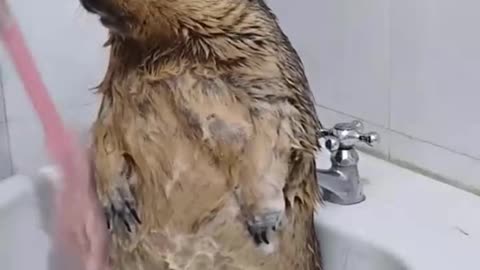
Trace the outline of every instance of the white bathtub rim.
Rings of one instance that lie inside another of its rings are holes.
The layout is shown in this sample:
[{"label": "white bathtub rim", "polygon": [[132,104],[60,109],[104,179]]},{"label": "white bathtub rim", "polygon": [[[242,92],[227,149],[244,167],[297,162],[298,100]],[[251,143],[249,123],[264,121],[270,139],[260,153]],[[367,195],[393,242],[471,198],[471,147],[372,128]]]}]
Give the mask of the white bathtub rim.
[{"label": "white bathtub rim", "polygon": [[4,179],[0,180],[0,209],[5,209],[14,203],[21,199],[34,193],[34,188],[30,177],[25,175],[18,174]]}]

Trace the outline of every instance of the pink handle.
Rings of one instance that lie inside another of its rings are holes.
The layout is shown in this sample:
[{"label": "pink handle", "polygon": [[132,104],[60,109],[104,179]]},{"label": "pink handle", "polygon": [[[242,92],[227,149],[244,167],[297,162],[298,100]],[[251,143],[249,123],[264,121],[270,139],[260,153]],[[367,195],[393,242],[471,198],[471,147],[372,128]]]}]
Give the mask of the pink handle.
[{"label": "pink handle", "polygon": [[[91,182],[90,167],[86,155],[68,131],[64,127],[61,118],[57,112],[43,82],[22,36],[19,28],[8,13],[5,0],[0,0],[0,40],[3,39],[7,50],[10,54],[27,93],[42,123],[47,141],[47,146],[51,156],[58,164],[64,173],[62,188],[56,195],[55,212],[55,231],[54,244],[68,253],[85,261],[82,268],[88,270],[106,269],[108,241],[106,235],[106,224],[95,191],[95,185]],[[74,269],[81,269],[79,266]]]},{"label": "pink handle", "polygon": [[29,97],[41,121],[47,138],[51,141],[52,136],[56,137],[61,134],[65,134],[63,125],[60,117],[54,105],[42,80],[31,55],[22,36],[19,28],[17,24],[12,22],[1,31],[1,36],[4,41],[6,48],[9,53]]},{"label": "pink handle", "polygon": [[2,39],[19,75],[32,104],[42,124],[44,131],[50,156],[60,165],[64,173],[72,173],[74,169],[70,160],[77,150],[75,143],[72,138],[65,128],[59,115],[53,103],[37,69],[33,58],[29,50],[18,26],[11,16],[4,0],[0,0],[0,39]]}]

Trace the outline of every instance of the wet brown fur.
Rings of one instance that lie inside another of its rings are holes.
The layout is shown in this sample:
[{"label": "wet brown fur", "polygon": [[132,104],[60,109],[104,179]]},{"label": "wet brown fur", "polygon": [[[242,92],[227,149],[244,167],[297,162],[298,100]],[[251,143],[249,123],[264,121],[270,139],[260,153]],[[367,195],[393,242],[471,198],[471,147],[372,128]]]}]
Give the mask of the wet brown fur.
[{"label": "wet brown fur", "polygon": [[[107,73],[99,88],[103,100],[93,131],[98,194],[107,208],[122,196],[122,192],[131,191],[142,223],[129,233],[121,229],[121,224],[114,224],[111,255],[114,270],[199,270],[203,269],[222,270],[320,270],[320,254],[313,227],[313,211],[319,201],[314,155],[318,148],[318,131],[320,127],[313,103],[313,99],[300,59],[279,27],[275,17],[261,0],[104,0],[106,9],[129,18],[122,33],[112,32],[108,43],[112,49]],[[281,229],[273,239],[276,249],[271,255],[259,251],[246,227],[247,220],[281,204],[285,209],[285,219]]]}]

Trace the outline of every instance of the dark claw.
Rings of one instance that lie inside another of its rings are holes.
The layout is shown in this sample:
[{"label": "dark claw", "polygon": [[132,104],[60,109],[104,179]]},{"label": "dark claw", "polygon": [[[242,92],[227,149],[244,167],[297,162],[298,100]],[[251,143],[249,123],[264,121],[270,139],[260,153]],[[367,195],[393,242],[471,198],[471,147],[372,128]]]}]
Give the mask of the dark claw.
[{"label": "dark claw", "polygon": [[112,230],[116,221],[120,221],[125,226],[126,230],[130,233],[133,231],[133,227],[137,224],[141,225],[142,224],[138,214],[136,210],[132,207],[131,203],[124,202],[121,204],[116,204],[116,206],[113,204],[109,207],[106,208],[111,210],[106,212],[107,224],[108,230]]},{"label": "dark claw", "polygon": [[249,232],[253,239],[256,245],[265,244],[270,244],[269,231],[276,231],[280,229],[282,222],[282,212],[273,212],[264,215],[258,216],[253,222],[249,222],[247,227]]},{"label": "dark claw", "polygon": [[125,202],[126,205],[129,210],[129,211],[132,215],[137,223],[140,225],[142,224],[142,223],[136,210],[135,211],[135,207],[134,209],[129,202]]},{"label": "dark claw", "polygon": [[127,229],[127,231],[131,233],[132,231],[130,226],[128,222],[124,219],[123,218],[123,222]]},{"label": "dark claw", "polygon": [[261,237],[264,243],[269,244],[269,242],[267,238],[267,231],[263,231],[261,234]]},{"label": "dark claw", "polygon": [[256,245],[260,245],[261,244],[261,240],[258,234],[256,234],[252,237],[254,237],[254,241]]},{"label": "dark claw", "polygon": [[252,226],[248,226],[248,230],[251,236],[252,236],[254,241],[256,245],[260,245],[262,243],[262,239],[261,239],[259,234],[254,230]]},{"label": "dark claw", "polygon": [[[107,225],[110,231],[116,228],[116,222],[122,223],[125,228],[127,232],[132,233],[134,230],[137,224],[140,225],[142,224],[141,220],[134,206],[134,200],[132,195],[128,192],[120,192],[116,193],[112,193],[110,200],[110,205],[106,207]],[[120,195],[123,194],[124,196]]]},{"label": "dark claw", "polygon": [[259,245],[263,243],[268,244],[271,242],[268,239],[268,233],[267,228],[268,227],[252,225],[254,226],[248,226],[248,230],[254,241],[256,245]]},{"label": "dark claw", "polygon": [[140,225],[141,221],[137,212],[130,202],[124,201],[123,206],[116,210],[115,212],[119,219],[121,220],[125,227],[128,232],[131,233],[136,224]]},{"label": "dark claw", "polygon": [[107,229],[110,230],[111,230],[111,213],[110,215],[109,211],[105,210],[105,216],[107,225]]}]

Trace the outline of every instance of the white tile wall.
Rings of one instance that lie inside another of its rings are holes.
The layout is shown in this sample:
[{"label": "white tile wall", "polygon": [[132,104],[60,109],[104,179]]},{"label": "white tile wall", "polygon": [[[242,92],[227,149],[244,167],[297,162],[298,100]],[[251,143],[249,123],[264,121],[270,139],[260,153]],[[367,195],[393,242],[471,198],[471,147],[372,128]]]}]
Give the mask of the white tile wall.
[{"label": "white tile wall", "polygon": [[438,176],[448,182],[480,193],[480,145],[477,140],[480,136],[480,36],[476,34],[480,23],[480,2],[473,0],[307,0],[294,6],[287,0],[269,1],[279,16],[280,22],[302,55],[319,107],[318,112],[325,125],[330,126],[337,122],[356,118],[366,122],[366,127],[378,131],[382,136],[382,143],[375,148],[377,152],[392,160]]},{"label": "white tile wall", "polygon": [[[87,14],[81,7],[78,0],[47,0],[41,1],[19,0],[7,0],[11,6],[34,57],[43,79],[59,111],[67,122],[72,124],[76,128],[89,126],[90,122],[93,118],[98,98],[88,89],[97,86],[104,75],[108,56],[108,52],[102,45],[106,39],[106,30],[98,23],[96,18]],[[6,109],[0,111],[7,111],[4,116],[8,122],[8,133],[3,131],[5,125],[0,125],[0,149],[3,157],[3,148],[2,141],[4,137],[4,133],[9,135],[10,141],[11,158],[14,171],[31,172],[47,162],[44,146],[43,133],[37,118],[33,112],[31,104],[23,90],[22,85],[4,49],[0,45],[0,66]],[[0,166],[0,176],[5,170]]]},{"label": "white tile wall", "polygon": [[[369,120],[376,124],[384,126],[388,125],[388,93],[384,90],[388,88],[388,70],[390,61],[388,52],[389,32],[389,2],[384,0],[304,0],[293,6],[291,1],[283,0],[269,1],[279,17],[280,23],[298,50],[304,62],[311,85],[315,92],[316,100],[318,104]],[[367,101],[369,106],[364,106]],[[370,107],[375,107],[374,112]]]},{"label": "white tile wall", "polygon": [[475,143],[480,135],[480,122],[478,118],[480,114],[480,36],[473,34],[478,31],[480,2],[467,0],[453,1],[437,1],[427,4],[423,1],[413,0],[393,1],[392,26],[392,44],[393,68],[392,73],[391,128],[461,153],[480,159],[480,144]]},{"label": "white tile wall", "polygon": [[443,147],[434,145],[428,142],[422,141],[417,138],[401,134],[395,132],[391,132],[390,137],[390,153],[392,160],[408,167],[413,167],[437,176],[443,181],[468,190],[479,190],[480,174],[480,162],[466,155],[449,151]]},{"label": "white tile wall", "polygon": [[[94,103],[94,95],[88,94],[88,88],[95,87],[103,76],[106,67],[107,51],[100,45],[106,40],[106,30],[100,26],[94,17],[86,14],[81,7],[78,0],[48,0],[42,1],[16,0],[10,2],[13,11],[18,19],[20,26],[40,70],[43,79],[60,111],[73,107]],[[5,53],[2,53],[0,60],[4,68],[4,83],[7,112],[7,119],[12,120],[22,120],[34,117],[29,101],[21,89],[21,84]]]},{"label": "white tile wall", "polygon": [[[357,118],[365,121],[366,129],[380,132],[383,141],[374,149],[383,156],[438,175],[456,185],[480,191],[480,143],[480,121],[476,120],[480,112],[480,37],[478,33],[480,2],[473,0],[304,0],[293,3],[289,0],[269,0],[270,4],[279,17],[281,24],[302,56],[311,85],[314,91],[321,119],[328,127],[337,122]],[[16,0],[11,2],[47,84],[65,119],[78,121],[86,126],[94,116],[96,98],[86,90],[97,84],[102,76],[106,65],[106,52],[100,45],[105,37],[105,32],[92,17],[85,14],[76,0],[46,0],[42,1]],[[36,119],[4,52],[0,51],[0,65],[5,92],[6,110],[14,169],[19,170],[32,170],[44,161],[43,139]],[[0,132],[0,138],[7,137]]]},{"label": "white tile wall", "polygon": [[[45,147],[45,142],[42,129],[39,121],[29,120],[9,121],[9,129],[13,168],[17,172],[33,173],[40,167],[48,164],[48,156]],[[63,119],[67,126],[68,126],[81,135],[80,135],[84,140],[85,133],[89,128],[96,115],[97,108],[97,104],[82,106],[67,110],[62,113]]]}]

